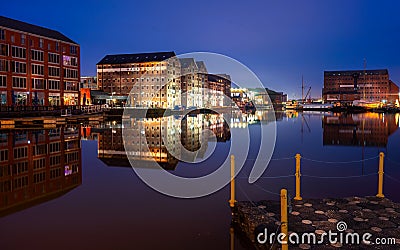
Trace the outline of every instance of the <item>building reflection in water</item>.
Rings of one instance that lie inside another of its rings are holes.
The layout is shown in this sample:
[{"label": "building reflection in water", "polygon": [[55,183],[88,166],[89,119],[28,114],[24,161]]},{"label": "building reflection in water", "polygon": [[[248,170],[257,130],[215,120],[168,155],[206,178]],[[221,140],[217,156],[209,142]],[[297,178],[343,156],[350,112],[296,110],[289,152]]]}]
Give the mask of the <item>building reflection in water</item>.
[{"label": "building reflection in water", "polygon": [[78,127],[60,127],[48,130],[12,130],[0,131],[0,216],[12,213],[58,197],[80,185],[82,181],[80,131]]},{"label": "building reflection in water", "polygon": [[369,113],[349,114],[342,113],[340,114],[327,115],[323,117],[323,145],[344,145],[355,146],[378,147],[386,147],[389,136],[395,132],[398,128],[399,124],[398,114]]},{"label": "building reflection in water", "polygon": [[[190,161],[204,157],[208,143],[211,138],[215,138],[219,142],[225,142],[230,140],[230,130],[222,114],[197,114],[199,115],[177,116],[171,116],[151,118],[136,118],[124,119],[125,134],[129,140],[129,150],[130,158],[136,163],[134,167],[148,167],[155,161],[163,168],[169,170],[175,170],[180,158]],[[126,153],[122,136],[122,125],[114,122],[105,125],[102,129],[91,129],[92,133],[97,133],[98,141],[98,158],[104,162],[107,166],[131,166]],[[205,133],[206,129],[212,133]]]}]

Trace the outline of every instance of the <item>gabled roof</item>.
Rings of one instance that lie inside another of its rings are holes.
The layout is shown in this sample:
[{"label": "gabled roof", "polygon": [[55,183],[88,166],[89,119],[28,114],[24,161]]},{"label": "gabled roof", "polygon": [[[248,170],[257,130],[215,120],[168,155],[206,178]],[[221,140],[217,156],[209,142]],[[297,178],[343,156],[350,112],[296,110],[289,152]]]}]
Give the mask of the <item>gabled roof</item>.
[{"label": "gabled roof", "polygon": [[197,64],[195,62],[194,58],[179,58],[180,63],[182,68],[195,67],[197,68]]},{"label": "gabled roof", "polygon": [[128,54],[124,54],[106,55],[101,61],[97,63],[97,65],[110,64],[118,64],[133,63],[154,62],[160,62],[176,56],[176,54],[172,51],[170,52],[158,52],[148,53]]},{"label": "gabled roof", "polygon": [[29,33],[58,40],[70,43],[77,44],[77,43],[61,33],[57,31],[42,27],[24,22],[16,20],[2,16],[0,16],[0,27],[3,27],[11,29]]},{"label": "gabled roof", "polygon": [[207,74],[208,73],[207,70],[206,66],[204,62],[205,61],[196,61],[196,64],[198,68],[198,72],[201,73]]}]

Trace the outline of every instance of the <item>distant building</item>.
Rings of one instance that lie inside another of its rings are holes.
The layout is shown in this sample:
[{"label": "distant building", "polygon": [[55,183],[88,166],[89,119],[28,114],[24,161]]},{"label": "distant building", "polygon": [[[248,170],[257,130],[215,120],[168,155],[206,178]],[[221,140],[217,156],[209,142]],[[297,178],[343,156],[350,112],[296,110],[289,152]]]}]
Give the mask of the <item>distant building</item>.
[{"label": "distant building", "polygon": [[77,105],[79,98],[80,54],[80,46],[74,41],[57,31],[0,16],[0,105],[17,106]]},{"label": "distant building", "polygon": [[225,74],[208,74],[208,95],[207,93],[208,105],[211,107],[227,106],[231,106],[231,98],[230,100],[231,93],[230,88],[231,90],[231,79],[229,75]]},{"label": "distant building", "polygon": [[80,88],[87,88],[92,90],[96,90],[98,89],[97,82],[97,77],[95,76],[84,76],[80,77]]},{"label": "distant building", "polygon": [[355,100],[377,101],[385,103],[395,103],[399,98],[399,87],[389,79],[389,73],[387,69],[382,70],[366,70],[338,71],[324,71],[324,77],[323,100],[327,102],[334,102],[351,103]]},{"label": "distant building", "polygon": [[287,101],[287,95],[282,92],[278,92],[271,90],[267,88],[231,88],[231,95],[232,99],[239,107],[243,107],[246,103],[251,101],[258,106],[260,106],[280,104]]},{"label": "distant building", "polygon": [[377,113],[363,113],[361,114],[354,114],[350,115],[342,114],[338,114],[331,116],[324,116],[322,126],[323,124],[323,145],[344,145],[364,147],[386,147],[387,145],[389,136],[393,134],[399,127],[398,121],[394,115],[388,115]]},{"label": "distant building", "polygon": [[180,63],[174,52],[157,52],[153,53],[127,54],[109,55],[105,56],[97,65],[98,88],[111,96],[110,102],[114,104],[124,104],[129,96],[130,106],[139,107],[168,108],[172,108],[176,105],[180,105],[181,81],[180,77],[181,73]]},{"label": "distant building", "polygon": [[266,88],[265,89],[269,96],[272,103],[275,104],[282,104],[282,103],[287,101],[287,94],[282,93],[284,92],[279,92]]},{"label": "distant building", "polygon": [[182,93],[181,104],[187,107],[193,106],[198,107],[203,107],[204,105],[203,101],[204,101],[203,95],[204,81],[201,81],[201,76],[199,73],[198,65],[193,58],[181,58],[179,59],[181,66],[181,89]]}]

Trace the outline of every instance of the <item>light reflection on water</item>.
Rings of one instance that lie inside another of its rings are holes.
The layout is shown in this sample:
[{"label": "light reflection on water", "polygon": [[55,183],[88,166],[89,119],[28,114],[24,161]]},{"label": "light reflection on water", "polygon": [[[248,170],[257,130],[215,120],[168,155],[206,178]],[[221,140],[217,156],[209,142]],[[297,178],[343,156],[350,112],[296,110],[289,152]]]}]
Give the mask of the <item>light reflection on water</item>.
[{"label": "light reflection on water", "polygon": [[[212,195],[200,199],[186,200],[167,197],[154,191],[141,182],[133,172],[124,152],[121,124],[116,121],[102,124],[90,124],[53,130],[8,130],[0,132],[1,170],[0,180],[2,184],[0,206],[3,216],[0,220],[0,232],[2,236],[3,249],[33,247],[66,249],[73,247],[83,248],[153,249],[158,248],[227,249],[229,245],[230,210],[228,206],[229,192],[228,187]],[[178,127],[174,117],[159,119],[148,118],[139,120],[137,146],[146,141],[152,145],[150,154],[137,154],[137,160],[143,163],[153,158],[162,163],[164,168],[179,176],[200,176],[210,173],[218,167],[228,155],[232,130],[249,129],[252,137],[250,154],[244,168],[237,178],[237,200],[279,199],[277,195],[282,187],[288,188],[290,195],[294,195],[294,155],[299,152],[302,156],[302,197],[337,197],[375,195],[377,190],[377,176],[372,174],[377,173],[379,152],[385,152],[385,174],[400,179],[400,156],[397,152],[400,144],[399,128],[399,116],[395,114],[335,114],[284,112],[277,113],[277,141],[273,158],[262,178],[253,185],[247,184],[247,177],[252,167],[253,151],[259,147],[258,136],[260,132],[258,124],[271,122],[267,112],[258,112],[254,115],[235,115],[227,125],[218,115],[199,115],[186,118]],[[167,129],[171,140],[180,140],[188,151],[197,151],[205,140],[201,131],[208,128],[215,133],[216,142],[209,143],[196,154],[196,159],[208,159],[196,164],[180,162],[171,153],[167,152],[159,140],[162,126],[175,129]],[[386,177],[384,190],[385,196],[400,203],[400,195],[397,191],[398,183]],[[27,148],[26,157],[14,160],[14,154],[26,154],[18,148]],[[19,176],[28,176],[27,184],[23,181],[18,181]],[[80,162],[82,150],[82,163],[76,170],[72,165]],[[162,231],[154,241],[154,230]],[[37,169],[38,159],[46,159]],[[79,159],[68,155],[79,152]],[[214,144],[215,152],[207,158]],[[8,159],[4,158],[4,149],[8,152]],[[236,249],[246,248],[236,243]],[[19,235],[24,235],[24,241],[19,240]],[[290,176],[279,178],[268,178],[276,176]],[[82,139],[82,148],[78,142]],[[47,240],[42,240],[44,234]]]}]

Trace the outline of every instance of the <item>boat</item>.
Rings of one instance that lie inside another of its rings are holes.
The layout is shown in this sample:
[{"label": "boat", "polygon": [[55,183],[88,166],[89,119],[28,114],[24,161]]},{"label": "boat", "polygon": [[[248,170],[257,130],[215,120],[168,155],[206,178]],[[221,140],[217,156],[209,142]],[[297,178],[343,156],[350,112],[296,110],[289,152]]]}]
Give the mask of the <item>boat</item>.
[{"label": "boat", "polygon": [[332,109],[335,106],[332,104],[315,103],[310,103],[306,104],[301,104],[303,111],[310,110],[321,110],[323,111]]},{"label": "boat", "polygon": [[283,107],[287,110],[291,110],[300,109],[301,107],[301,106],[297,101],[293,100],[289,101],[283,103]]},{"label": "boat", "polygon": [[361,107],[369,109],[381,108],[382,107],[382,103],[378,101],[368,101],[364,100],[360,99],[362,100],[354,100],[352,104],[353,104],[354,107]]}]

